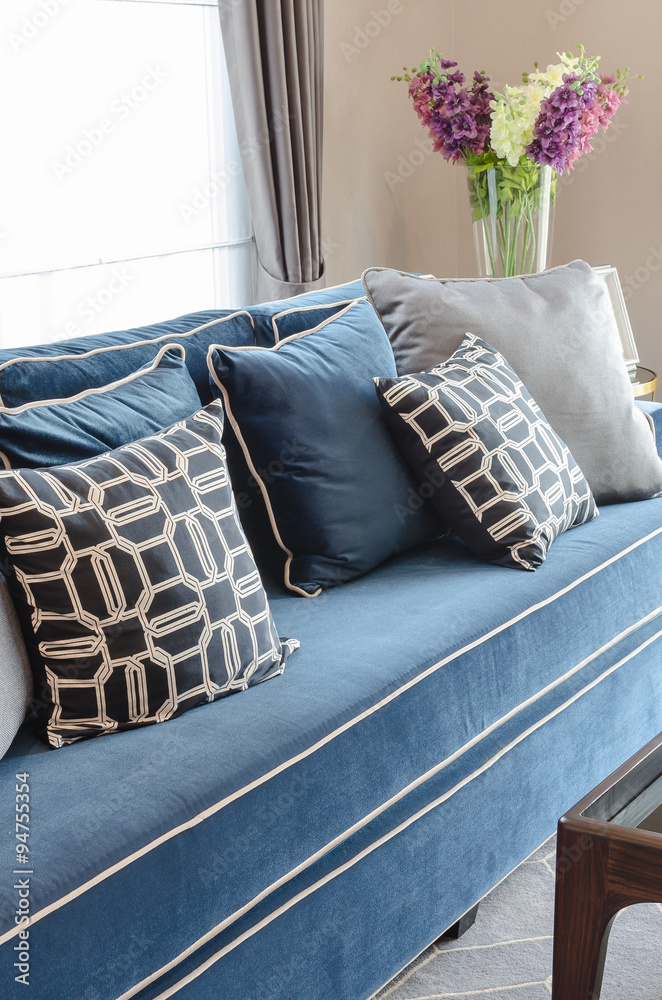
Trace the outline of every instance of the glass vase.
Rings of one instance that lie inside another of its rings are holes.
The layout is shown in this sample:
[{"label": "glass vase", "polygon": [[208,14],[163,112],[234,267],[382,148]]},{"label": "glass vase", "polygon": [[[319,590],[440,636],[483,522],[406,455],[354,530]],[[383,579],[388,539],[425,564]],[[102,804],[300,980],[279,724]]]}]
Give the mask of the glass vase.
[{"label": "glass vase", "polygon": [[479,277],[503,277],[541,272],[549,266],[553,231],[553,219],[558,175],[552,168],[529,162],[512,167],[508,164],[467,164],[468,184]]}]

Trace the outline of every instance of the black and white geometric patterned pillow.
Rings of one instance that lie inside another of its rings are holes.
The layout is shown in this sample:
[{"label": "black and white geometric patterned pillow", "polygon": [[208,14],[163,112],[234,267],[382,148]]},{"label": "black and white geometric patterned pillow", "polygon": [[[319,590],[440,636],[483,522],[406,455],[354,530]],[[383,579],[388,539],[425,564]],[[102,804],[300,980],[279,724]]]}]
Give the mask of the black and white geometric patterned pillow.
[{"label": "black and white geometric patterned pillow", "polygon": [[550,426],[539,407],[503,356],[480,338],[468,333],[449,360],[423,373],[393,378],[374,378],[383,413],[401,449],[437,511],[475,554],[494,563],[534,571],[544,560],[551,544],[561,532],[594,518],[598,513],[591,490],[568,448]]},{"label": "black and white geometric patterned pillow", "polygon": [[48,743],[54,748],[90,736],[166,721],[195,706],[217,699],[282,673],[287,656],[300,644],[295,640],[279,640],[257,567],[239,522],[221,443],[223,427],[222,403],[216,402],[160,433],[83,462],[46,469],[0,471],[0,534],[35,679],[35,702]]}]

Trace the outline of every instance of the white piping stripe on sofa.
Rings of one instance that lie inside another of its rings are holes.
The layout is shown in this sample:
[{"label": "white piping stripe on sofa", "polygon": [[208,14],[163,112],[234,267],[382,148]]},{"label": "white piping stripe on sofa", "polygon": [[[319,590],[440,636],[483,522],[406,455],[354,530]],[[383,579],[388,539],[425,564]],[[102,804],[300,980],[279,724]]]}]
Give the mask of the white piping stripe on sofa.
[{"label": "white piping stripe on sofa", "polygon": [[270,885],[242,907],[226,918],[165,965],[123,994],[118,1000],[127,1000],[166,974],[226,929],[274,892],[281,888],[335,848],[443,770],[504,725],[522,711],[534,704],[548,693],[562,684],[641,627],[652,621],[662,613],[662,605],[626,629],[564,674],[509,712],[441,762],[420,776],[324,846],[293,869]]},{"label": "white piping stripe on sofa", "polygon": [[[603,570],[662,533],[662,526],[632,544],[546,599],[533,605],[513,618],[434,664],[378,702],[321,739],[306,750],[285,761],[265,774],[220,800],[187,821],[167,832],[85,882],[59,899],[42,908],[31,916],[28,926],[32,926],[37,922],[173,838],[206,820],[226,806],[310,755],[434,673],[463,654],[477,647],[542,608],[551,604]],[[20,930],[18,925],[0,936],[0,945],[16,936]]]},{"label": "white piping stripe on sofa", "polygon": [[[662,636],[661,629],[627,655],[542,719],[535,723],[513,740],[474,772],[463,779],[452,788],[395,828],[361,851],[351,859],[293,897],[209,958],[200,966],[164,992],[156,996],[153,1000],[168,1000],[227,954],[307,897],[349,869],[449,799],[487,771],[510,751],[552,719],[560,714]],[[116,999],[127,1000],[136,994],[133,988]]]}]

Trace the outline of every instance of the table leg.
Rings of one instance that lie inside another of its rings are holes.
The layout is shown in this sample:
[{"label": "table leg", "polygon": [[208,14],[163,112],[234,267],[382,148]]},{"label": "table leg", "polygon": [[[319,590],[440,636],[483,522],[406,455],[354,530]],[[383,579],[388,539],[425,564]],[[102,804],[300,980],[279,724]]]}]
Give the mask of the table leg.
[{"label": "table leg", "polygon": [[576,831],[561,823],[558,828],[552,1000],[598,1000],[600,992],[609,932],[617,910],[608,898],[608,878],[609,846],[606,841],[581,831]]},{"label": "table leg", "polygon": [[662,901],[662,854],[657,837],[638,830],[636,839],[625,829],[616,825],[606,832],[593,832],[577,820],[562,818],[558,826],[552,1000],[599,1000],[609,933],[616,914],[630,904]]}]

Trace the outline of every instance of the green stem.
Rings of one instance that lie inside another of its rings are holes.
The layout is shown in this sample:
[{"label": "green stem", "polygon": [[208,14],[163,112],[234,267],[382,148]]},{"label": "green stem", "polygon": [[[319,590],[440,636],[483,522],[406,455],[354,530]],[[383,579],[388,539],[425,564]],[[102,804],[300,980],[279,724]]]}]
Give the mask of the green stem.
[{"label": "green stem", "polygon": [[505,206],[497,206],[498,215],[497,220],[498,225],[499,259],[502,271],[505,277],[507,264],[507,224],[507,214]]},{"label": "green stem", "polygon": [[493,276],[495,275],[495,267],[494,252],[489,223],[489,209],[486,211],[485,205],[483,199],[479,197],[482,219],[483,237],[487,245],[491,271]]},{"label": "green stem", "polygon": [[503,262],[503,270],[504,276],[509,276],[511,264],[511,257],[512,249],[511,238],[512,234],[511,229],[512,224],[511,219],[511,215],[510,202],[506,202],[504,212],[504,225],[505,247],[505,254]]},{"label": "green stem", "polygon": [[529,258],[527,262],[527,273],[532,271],[534,265],[535,259],[536,248],[535,229],[531,212],[530,216],[527,220],[527,226],[529,230],[530,238],[530,251]]},{"label": "green stem", "polygon": [[510,267],[509,276],[517,274],[517,249],[519,234],[523,217],[523,213],[520,205],[514,216],[515,221],[513,227],[511,239],[511,255],[509,263]]},{"label": "green stem", "polygon": [[527,206],[527,227],[529,238],[529,248],[527,257],[524,262],[528,273],[531,272],[535,261],[536,243],[534,219],[535,205],[535,197],[533,194],[528,197]]},{"label": "green stem", "polygon": [[[482,159],[474,165],[478,169],[472,170],[473,164],[468,163],[473,222],[482,226],[479,238],[482,242],[480,253],[491,274],[508,276],[531,273],[536,264],[537,238],[534,217],[541,209],[543,201],[541,194],[539,169],[533,164],[520,164],[514,167]],[[551,204],[556,192],[556,178],[552,176]]]},{"label": "green stem", "polygon": [[529,269],[528,267],[529,255],[531,251],[531,242],[533,234],[533,223],[531,215],[531,200],[529,197],[524,213],[524,235],[522,238],[522,253],[520,266],[521,268],[520,274],[527,274]]}]

